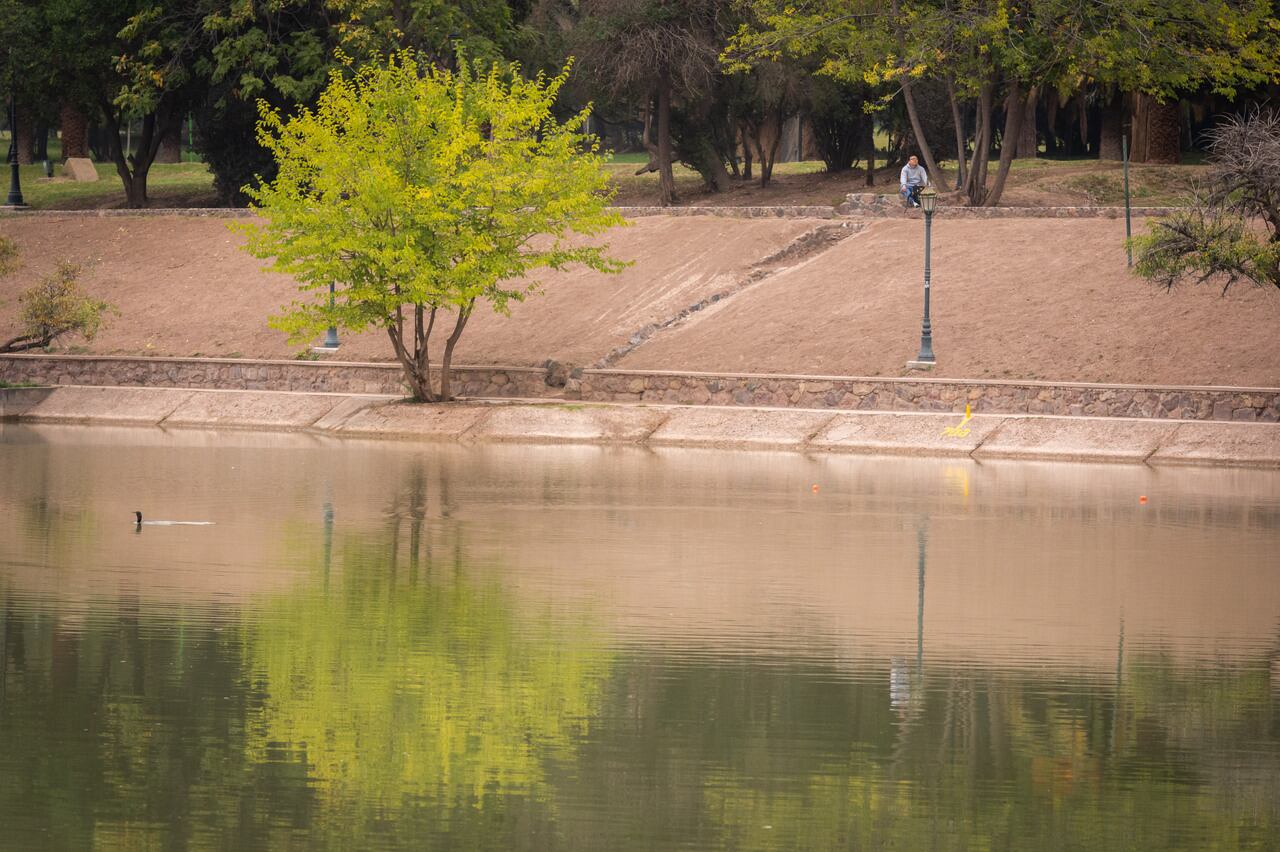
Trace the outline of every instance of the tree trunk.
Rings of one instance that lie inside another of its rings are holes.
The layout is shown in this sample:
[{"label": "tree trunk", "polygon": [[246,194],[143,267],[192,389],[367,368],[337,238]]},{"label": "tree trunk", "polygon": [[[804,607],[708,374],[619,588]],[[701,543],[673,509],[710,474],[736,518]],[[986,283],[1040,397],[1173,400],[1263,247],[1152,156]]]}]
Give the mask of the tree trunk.
[{"label": "tree trunk", "polygon": [[108,132],[108,141],[111,155],[124,186],[128,207],[136,209],[148,206],[147,183],[149,169],[159,149],[161,135],[176,125],[175,117],[166,113],[152,112],[143,117],[141,130],[136,151],[126,158],[120,136],[120,122],[109,103],[103,103],[104,111]]},{"label": "tree trunk", "polygon": [[718,154],[708,164],[711,173],[712,185],[715,191],[720,192],[727,191],[732,188],[732,179],[725,162]]},{"label": "tree trunk", "polygon": [[675,203],[676,196],[672,164],[671,114],[671,87],[668,72],[664,69],[660,77],[657,95],[657,143],[658,167],[660,182],[660,206],[669,206]]},{"label": "tree trunk", "polygon": [[424,365],[419,356],[421,352],[416,352],[411,356],[406,347],[403,336],[403,328],[397,323],[391,323],[386,328],[395,352],[403,370],[406,383],[409,387],[413,399],[420,402],[431,402],[436,400],[431,388],[429,363]]},{"label": "tree trunk", "polygon": [[[913,134],[920,151],[920,155],[924,162],[930,183],[941,183],[942,175],[933,156],[933,152],[923,131],[923,127],[919,117],[912,89],[911,77],[909,71],[902,78],[902,91]],[[903,20],[900,14],[900,0],[892,0],[891,5],[892,20],[897,23]],[[904,33],[900,28],[896,34],[900,55],[906,55]]]},{"label": "tree trunk", "polygon": [[920,151],[921,157],[925,163],[930,183],[939,183],[942,178],[942,174],[934,159],[932,151],[925,137],[922,124],[920,120],[913,95],[910,81],[904,77],[902,84],[902,90],[913,133]]},{"label": "tree trunk", "polygon": [[1017,158],[1038,158],[1038,137],[1036,120],[1038,95],[1038,89],[1034,86],[1028,93],[1014,155]]},{"label": "tree trunk", "polygon": [[46,123],[41,122],[36,129],[36,133],[34,151],[34,156],[37,161],[43,162],[48,160],[48,142],[49,128]]},{"label": "tree trunk", "polygon": [[767,155],[762,145],[759,149],[761,178],[760,183],[761,189],[766,188],[771,179],[773,169],[777,159],[782,138],[783,126],[782,110],[780,108],[773,118],[774,133]]},{"label": "tree trunk", "polygon": [[1162,103],[1151,97],[1144,94],[1138,94],[1139,99],[1146,101],[1143,111],[1145,119],[1145,159],[1138,162],[1172,165],[1180,163],[1181,143],[1181,112],[1179,102]]},{"label": "tree trunk", "polygon": [[955,186],[956,190],[961,190],[966,178],[966,135],[964,131],[964,124],[962,114],[955,94],[954,81],[949,77],[946,82],[949,102],[953,121],[956,142],[957,160],[957,173]]},{"label": "tree trunk", "polygon": [[987,167],[992,139],[995,82],[989,80],[983,83],[976,108],[974,149],[963,190],[968,199],[969,206],[978,206],[984,201]]},{"label": "tree trunk", "polygon": [[181,162],[181,126],[176,124],[161,136],[160,143],[155,162],[163,164],[175,164]]},{"label": "tree trunk", "polygon": [[88,121],[84,113],[75,106],[69,103],[62,103],[60,114],[62,159],[73,157],[81,158],[89,156],[88,133]]},{"label": "tree trunk", "polygon": [[1017,80],[1010,84],[1010,88],[1006,100],[1006,119],[1002,140],[998,171],[993,185],[983,202],[984,206],[993,207],[997,205],[1002,195],[1012,161],[1022,121],[1026,111],[1021,85]]},{"label": "tree trunk", "polygon": [[1044,103],[1045,109],[1045,141],[1046,155],[1053,155],[1059,152],[1060,147],[1057,136],[1057,123],[1060,106],[1060,100],[1056,88],[1050,87],[1047,92]]},{"label": "tree trunk", "polygon": [[34,121],[31,112],[25,108],[19,103],[17,110],[17,124],[15,136],[18,164],[23,165],[31,165],[33,161],[32,153],[34,137]]},{"label": "tree trunk", "polygon": [[1112,161],[1122,161],[1122,137],[1124,133],[1124,125],[1126,116],[1125,97],[1119,96],[1103,107],[1101,111],[1101,122],[1098,154],[1099,160]]},{"label": "tree trunk", "polygon": [[449,401],[453,399],[451,388],[451,368],[454,349],[465,327],[474,307],[474,297],[464,306],[460,308],[455,328],[446,341],[445,349],[442,357],[441,368],[440,391],[439,397],[440,401]]},{"label": "tree trunk", "polygon": [[864,158],[866,168],[865,173],[865,186],[874,186],[875,154],[874,119],[867,114],[862,125]]}]

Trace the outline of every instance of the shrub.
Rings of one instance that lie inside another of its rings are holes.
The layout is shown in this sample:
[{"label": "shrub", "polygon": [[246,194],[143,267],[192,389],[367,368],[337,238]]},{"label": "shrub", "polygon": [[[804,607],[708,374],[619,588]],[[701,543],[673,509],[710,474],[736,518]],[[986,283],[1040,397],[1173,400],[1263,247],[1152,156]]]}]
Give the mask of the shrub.
[{"label": "shrub", "polygon": [[82,269],[79,265],[60,260],[55,271],[19,296],[22,333],[0,346],[0,352],[13,352],[45,347],[57,338],[69,333],[77,334],[87,341],[93,340],[100,328],[104,313],[115,310],[107,302],[88,297],[80,289],[78,279]]}]

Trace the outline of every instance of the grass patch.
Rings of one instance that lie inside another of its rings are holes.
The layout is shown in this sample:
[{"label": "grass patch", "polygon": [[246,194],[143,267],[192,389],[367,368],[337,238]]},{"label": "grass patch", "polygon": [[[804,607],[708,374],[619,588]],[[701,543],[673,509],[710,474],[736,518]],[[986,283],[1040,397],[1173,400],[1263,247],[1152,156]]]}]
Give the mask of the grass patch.
[{"label": "grass patch", "polygon": [[[25,202],[33,209],[92,209],[125,207],[126,198],[122,184],[113,164],[94,163],[99,177],[97,182],[76,182],[62,176],[62,166],[56,167],[54,179],[45,178],[42,164],[20,167],[21,187]],[[213,175],[204,163],[153,164],[148,175],[148,196],[152,207],[217,206],[217,197],[213,187]]]},{"label": "grass patch", "polygon": [[18,250],[16,244],[11,240],[0,234],[0,276],[6,275],[14,270],[20,265],[18,255]]},{"label": "grass patch", "polygon": [[41,385],[34,382],[26,381],[16,382],[16,383],[0,380],[0,389],[10,389],[25,388],[40,387]]}]

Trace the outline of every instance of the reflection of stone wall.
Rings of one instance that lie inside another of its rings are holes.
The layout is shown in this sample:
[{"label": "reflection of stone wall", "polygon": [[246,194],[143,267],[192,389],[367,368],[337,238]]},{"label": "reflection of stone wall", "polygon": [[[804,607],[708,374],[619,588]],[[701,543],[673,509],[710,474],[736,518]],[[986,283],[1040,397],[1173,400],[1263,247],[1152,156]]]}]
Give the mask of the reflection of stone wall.
[{"label": "reflection of stone wall", "polygon": [[[566,377],[560,364],[547,369],[541,367],[467,366],[455,368],[456,393],[472,397],[572,398],[586,401],[894,411],[963,411],[967,403],[977,413],[1038,414],[1261,422],[1280,422],[1280,389],[1153,387],[1032,382],[748,375],[592,370],[575,370]],[[100,386],[145,386],[353,393],[404,394],[400,367],[395,364],[76,356],[0,355],[0,379],[12,382]]]}]

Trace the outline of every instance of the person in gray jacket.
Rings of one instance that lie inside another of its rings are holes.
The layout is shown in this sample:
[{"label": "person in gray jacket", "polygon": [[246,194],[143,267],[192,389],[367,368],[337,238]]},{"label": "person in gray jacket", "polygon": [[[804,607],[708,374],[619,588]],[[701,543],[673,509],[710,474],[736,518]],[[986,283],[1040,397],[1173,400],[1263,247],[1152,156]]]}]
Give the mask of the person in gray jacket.
[{"label": "person in gray jacket", "polygon": [[918,195],[921,188],[928,186],[929,181],[926,169],[920,165],[917,156],[912,155],[900,172],[900,194],[909,207],[919,207]]}]

